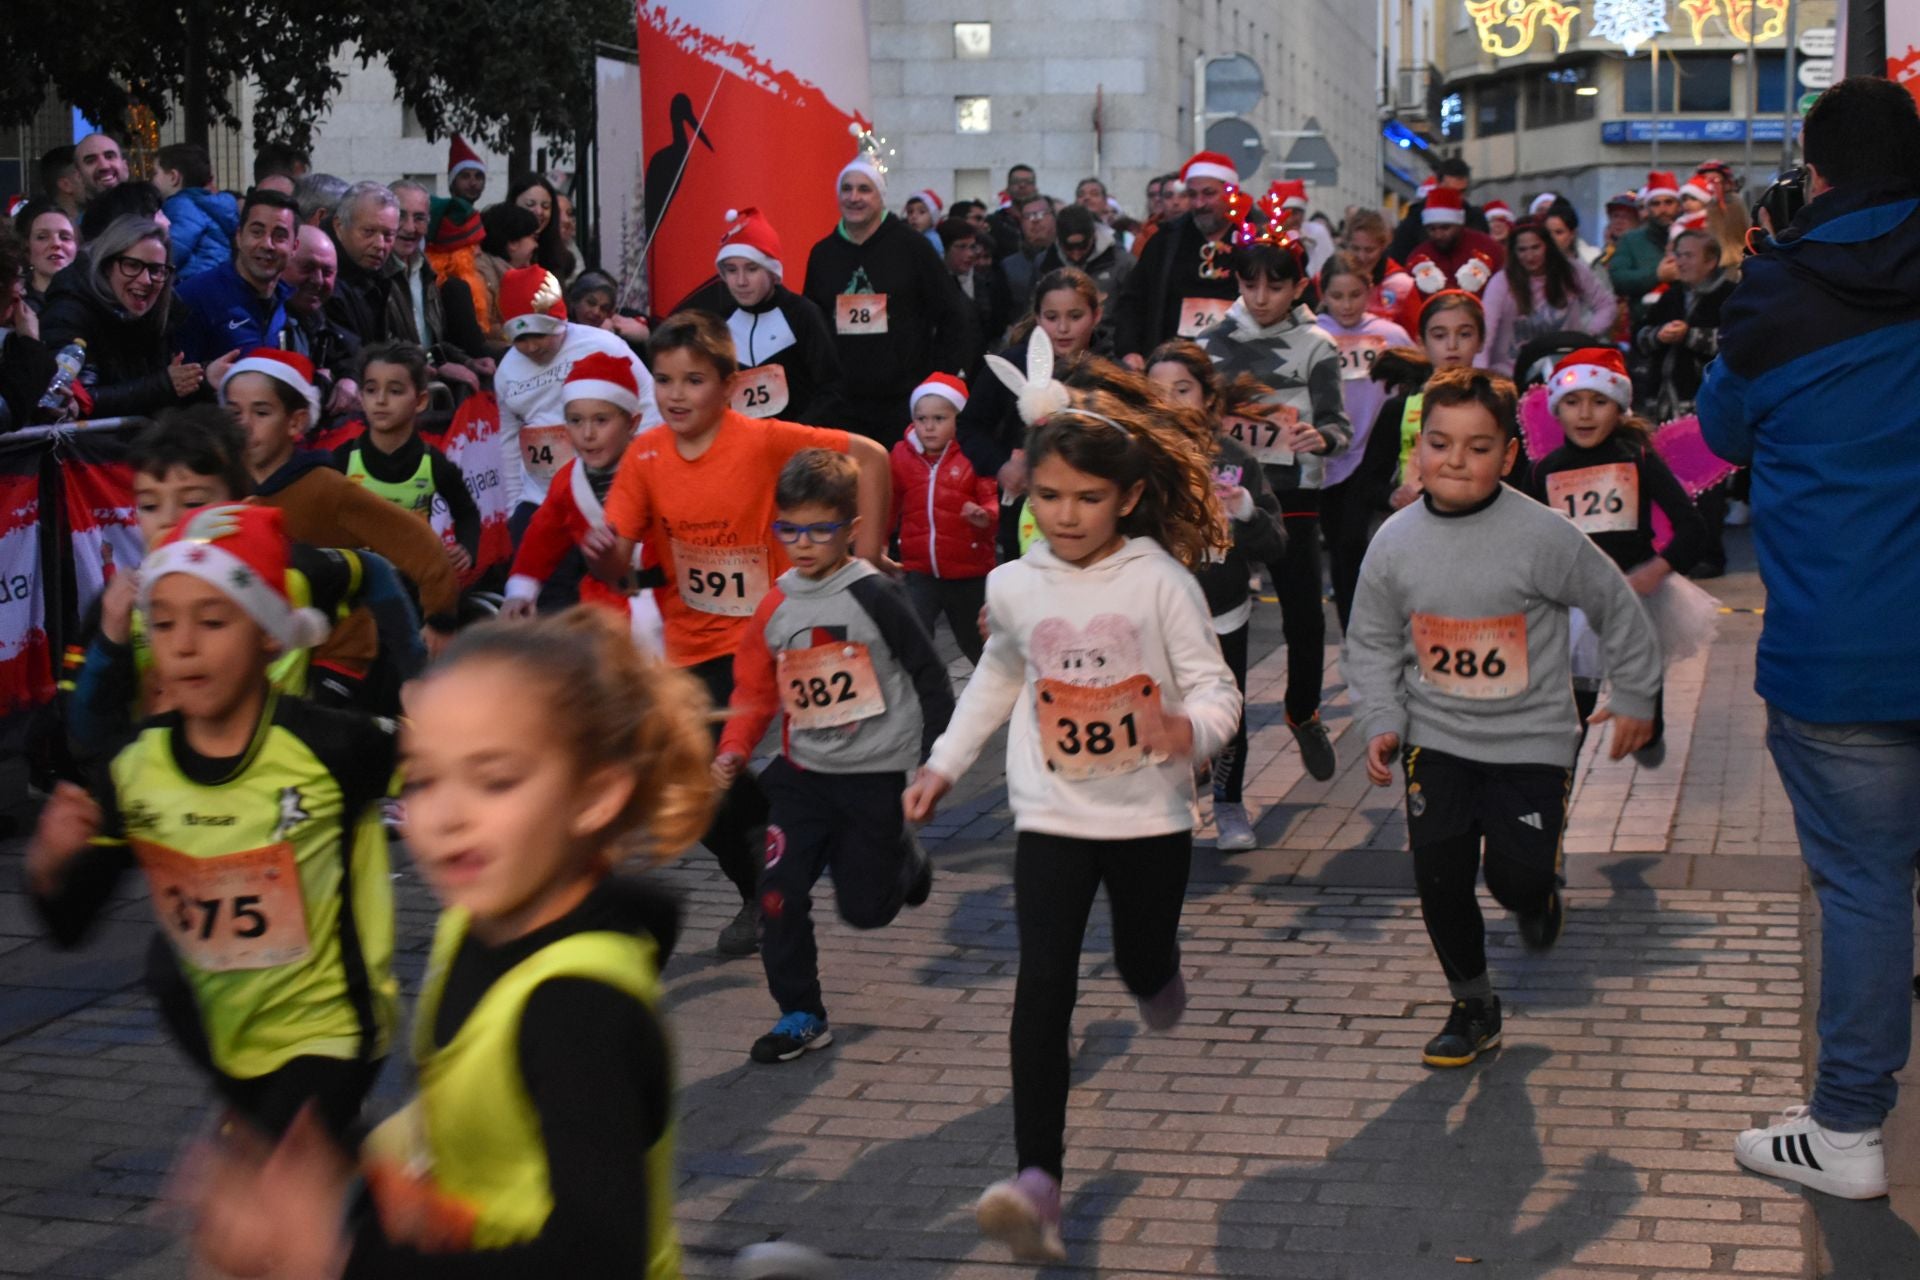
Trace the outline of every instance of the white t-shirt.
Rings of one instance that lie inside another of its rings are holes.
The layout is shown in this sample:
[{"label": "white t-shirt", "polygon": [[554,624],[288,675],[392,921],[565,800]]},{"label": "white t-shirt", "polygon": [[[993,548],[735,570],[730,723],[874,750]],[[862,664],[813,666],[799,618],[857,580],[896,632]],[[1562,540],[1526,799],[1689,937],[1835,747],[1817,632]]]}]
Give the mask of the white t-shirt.
[{"label": "white t-shirt", "polygon": [[569,323],[562,345],[552,361],[538,366],[516,349],[509,351],[499,362],[494,381],[499,410],[502,480],[509,512],[523,502],[537,504],[544,500],[549,482],[574,455],[564,429],[563,387],[576,359],[596,351],[624,357],[630,360],[640,394],[639,430],[660,423],[650,373],[623,339],[606,330]]}]

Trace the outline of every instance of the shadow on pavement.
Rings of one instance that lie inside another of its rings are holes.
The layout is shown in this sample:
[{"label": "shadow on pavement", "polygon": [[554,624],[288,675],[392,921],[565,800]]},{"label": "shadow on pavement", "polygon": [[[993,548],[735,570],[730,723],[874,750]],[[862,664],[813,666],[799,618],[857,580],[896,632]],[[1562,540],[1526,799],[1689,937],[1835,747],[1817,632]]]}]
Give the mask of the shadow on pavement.
[{"label": "shadow on pavement", "polygon": [[1806,1193],[1832,1265],[1825,1274],[1836,1280],[1912,1280],[1920,1275],[1920,1238],[1913,1226],[1897,1216],[1888,1200],[1852,1201],[1817,1193]]}]

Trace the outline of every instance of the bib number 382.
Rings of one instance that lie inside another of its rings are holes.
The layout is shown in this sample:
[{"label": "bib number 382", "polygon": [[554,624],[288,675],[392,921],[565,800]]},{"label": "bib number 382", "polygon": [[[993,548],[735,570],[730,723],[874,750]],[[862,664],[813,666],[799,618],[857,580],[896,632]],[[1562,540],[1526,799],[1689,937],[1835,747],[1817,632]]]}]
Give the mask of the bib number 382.
[{"label": "bib number 382", "polygon": [[1140,675],[1112,685],[1084,686],[1044,678],[1036,682],[1034,703],[1046,768],[1064,779],[1075,781],[1136,771],[1152,759],[1145,742],[1150,728],[1160,716],[1160,691],[1152,678]]},{"label": "bib number 382", "polygon": [[1416,659],[1424,682],[1445,693],[1464,698],[1484,700],[1511,698],[1524,692],[1528,684],[1527,627],[1523,613],[1480,619],[1457,619],[1422,613],[1412,614],[1412,632]]},{"label": "bib number 382", "polygon": [[777,677],[790,726],[804,730],[831,729],[884,714],[886,705],[867,645],[857,642],[833,642],[804,649],[779,651],[776,658]]},{"label": "bib number 382", "polygon": [[160,927],[187,962],[204,971],[213,972],[274,968],[300,961],[309,954],[309,938],[294,849],[287,843],[215,857],[196,857],[156,844],[135,841],[134,850],[146,876]]}]

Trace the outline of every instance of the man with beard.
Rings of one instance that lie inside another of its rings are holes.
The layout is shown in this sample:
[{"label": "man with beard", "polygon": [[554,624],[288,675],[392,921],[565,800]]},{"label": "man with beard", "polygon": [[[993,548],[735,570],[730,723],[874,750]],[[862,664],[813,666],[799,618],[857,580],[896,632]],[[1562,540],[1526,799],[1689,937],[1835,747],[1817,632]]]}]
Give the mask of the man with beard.
[{"label": "man with beard", "polygon": [[1170,219],[1146,244],[1134,269],[1128,274],[1114,306],[1115,350],[1130,369],[1145,371],[1145,355],[1171,336],[1193,337],[1222,318],[1239,293],[1229,262],[1233,245],[1225,192],[1239,180],[1231,161],[1220,153],[1200,152],[1185,163],[1178,177],[1191,204],[1188,212]]}]

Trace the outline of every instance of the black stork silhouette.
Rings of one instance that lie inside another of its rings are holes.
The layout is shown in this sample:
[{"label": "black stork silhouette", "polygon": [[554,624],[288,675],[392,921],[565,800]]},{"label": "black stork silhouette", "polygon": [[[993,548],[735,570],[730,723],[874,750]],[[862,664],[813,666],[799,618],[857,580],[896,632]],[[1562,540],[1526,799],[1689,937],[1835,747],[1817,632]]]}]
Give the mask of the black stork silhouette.
[{"label": "black stork silhouette", "polygon": [[711,151],[715,148],[697,120],[690,97],[684,93],[674,95],[670,105],[672,142],[658,151],[647,161],[644,177],[645,225],[649,237],[663,216],[675,193],[690,154],[691,138],[696,138]]}]

